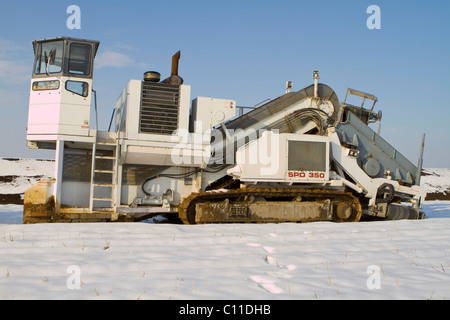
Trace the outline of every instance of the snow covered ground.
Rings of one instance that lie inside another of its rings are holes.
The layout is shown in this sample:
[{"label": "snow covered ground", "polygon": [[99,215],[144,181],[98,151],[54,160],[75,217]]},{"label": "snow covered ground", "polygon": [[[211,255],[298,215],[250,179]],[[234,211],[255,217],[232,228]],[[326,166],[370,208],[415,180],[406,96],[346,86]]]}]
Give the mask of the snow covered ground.
[{"label": "snow covered ground", "polygon": [[[345,224],[323,223],[297,224],[206,225],[192,226],[144,223],[21,225],[23,205],[0,205],[0,299],[152,299],[169,300],[190,299],[194,300],[303,299],[450,299],[450,201],[427,201],[424,210],[429,219],[421,221],[366,222]],[[0,160],[0,177],[7,177],[0,181],[1,193],[22,193],[36,176],[52,177],[53,163],[48,161]],[[431,192],[445,194],[450,188],[450,169],[429,169],[422,181]]]},{"label": "snow covered ground", "polygon": [[[449,299],[450,292],[450,201],[427,202],[425,210],[431,218],[421,221],[373,222],[343,224],[325,223],[297,224],[208,225],[192,226],[142,223],[92,224],[56,224],[36,225],[0,224],[0,299],[219,299]],[[3,212],[1,224],[19,222],[22,206],[0,206]]]}]

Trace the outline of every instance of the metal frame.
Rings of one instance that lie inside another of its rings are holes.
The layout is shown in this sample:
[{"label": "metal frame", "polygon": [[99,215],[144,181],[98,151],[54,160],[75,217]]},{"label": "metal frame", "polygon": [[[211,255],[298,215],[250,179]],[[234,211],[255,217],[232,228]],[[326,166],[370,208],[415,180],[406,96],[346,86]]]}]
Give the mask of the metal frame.
[{"label": "metal frame", "polygon": [[364,106],[365,100],[368,99],[373,101],[373,104],[370,110],[373,111],[374,108],[376,103],[378,102],[378,98],[376,96],[360,91],[348,88],[347,87],[347,92],[344,100],[344,104],[346,104],[346,101],[349,94],[356,96],[362,97],[363,99],[363,101],[360,107],[361,107],[361,110]]},{"label": "metal frame", "polygon": [[[95,57],[97,53],[100,42],[91,40],[82,39],[66,37],[54,37],[56,38],[51,38],[39,40],[34,40],[33,45],[35,57],[33,68],[33,78],[43,78],[59,76],[68,76],[68,77],[93,79],[93,70]],[[63,56],[62,68],[61,72],[56,73],[52,73],[49,75],[45,74],[36,74],[37,51],[42,43],[51,42],[56,42],[58,41],[63,41]],[[69,63],[70,55],[70,47],[72,43],[83,44],[87,44],[91,46],[90,63],[90,73],[86,75],[75,74],[68,72]]]}]

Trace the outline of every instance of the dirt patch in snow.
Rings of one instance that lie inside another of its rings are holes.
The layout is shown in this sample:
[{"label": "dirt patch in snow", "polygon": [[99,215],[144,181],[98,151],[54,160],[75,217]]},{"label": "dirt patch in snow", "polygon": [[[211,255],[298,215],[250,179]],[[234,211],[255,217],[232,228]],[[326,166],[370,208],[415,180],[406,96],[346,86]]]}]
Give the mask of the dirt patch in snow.
[{"label": "dirt patch in snow", "polygon": [[[19,178],[19,176],[13,175],[9,175],[5,176],[0,176],[0,183],[11,183],[15,181]],[[45,176],[41,175],[37,175],[39,176],[27,176],[23,178],[30,179],[36,179],[38,180],[43,178]]]},{"label": "dirt patch in snow", "polygon": [[446,200],[444,201],[450,200],[450,189],[445,192],[437,193],[428,193],[426,199],[427,201],[442,200]]},{"label": "dirt patch in snow", "polygon": [[0,204],[12,204],[23,205],[23,195],[21,194],[0,194]]}]

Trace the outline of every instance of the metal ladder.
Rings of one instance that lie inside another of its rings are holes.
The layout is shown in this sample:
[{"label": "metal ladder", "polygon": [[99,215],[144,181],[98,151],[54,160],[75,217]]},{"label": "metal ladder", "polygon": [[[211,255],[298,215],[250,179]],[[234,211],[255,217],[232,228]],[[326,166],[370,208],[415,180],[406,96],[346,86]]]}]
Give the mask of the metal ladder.
[{"label": "metal ladder", "polygon": [[[95,132],[94,141],[92,149],[91,174],[90,185],[89,207],[89,211],[92,212],[97,209],[103,211],[116,212],[116,188],[117,182],[118,160],[118,149],[119,141],[113,146],[112,155],[103,155],[105,154],[98,155],[97,149],[98,145],[107,145],[111,148],[111,144],[103,142],[99,142],[98,131],[97,100],[96,91],[92,90],[95,95]],[[107,174],[111,179],[106,183],[103,181],[97,181],[96,174]],[[109,164],[104,168],[96,168],[97,160],[105,161]],[[95,202],[102,202],[111,204],[108,206],[95,206]],[[99,196],[99,189],[110,189],[109,196],[104,196],[107,192],[103,191]]]},{"label": "metal ladder", "polygon": [[[92,150],[92,166],[91,170],[90,193],[89,209],[91,213],[96,210],[109,211],[115,211],[116,203],[115,181],[117,176],[116,163],[116,149],[114,148],[112,156],[98,155],[97,146],[103,144],[98,142],[97,131]],[[99,174],[105,174],[109,177],[108,182],[101,181],[95,176]],[[103,161],[103,163],[107,163],[106,168],[97,168],[97,160]],[[94,204],[99,202],[109,203],[109,206],[97,206]]]}]

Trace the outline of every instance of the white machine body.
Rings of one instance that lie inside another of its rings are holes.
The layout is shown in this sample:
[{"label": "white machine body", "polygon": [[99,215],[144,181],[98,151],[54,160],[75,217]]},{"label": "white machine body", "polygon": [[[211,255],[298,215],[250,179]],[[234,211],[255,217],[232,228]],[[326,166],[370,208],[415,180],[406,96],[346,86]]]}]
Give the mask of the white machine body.
[{"label": "white machine body", "polygon": [[[191,89],[178,75],[179,52],[173,57],[172,75],[161,82],[157,72],[147,72],[143,80],[131,80],[119,96],[114,111],[114,125],[107,132],[97,129],[97,113],[93,89],[93,65],[99,42],[61,37],[34,41],[35,63],[31,84],[27,136],[28,145],[32,148],[54,149],[56,153],[55,180],[47,182],[44,192],[46,200],[55,199],[53,216],[71,220],[100,219],[94,214],[109,214],[110,221],[116,221],[120,215],[138,219],[157,213],[175,213],[182,202],[191,195],[238,181],[241,187],[290,188],[318,188],[351,192],[362,201],[364,215],[386,217],[389,211],[398,210],[389,203],[401,201],[411,202],[415,210],[421,208],[426,195],[424,188],[420,186],[420,164],[417,168],[368,127],[368,123],[381,120],[381,113],[340,102],[331,87],[318,83],[319,71],[314,71],[314,84],[294,93],[290,82],[286,94],[238,117],[236,100],[202,97],[191,100]],[[377,101],[376,97],[349,88],[349,93],[367,99]],[[206,215],[209,209],[205,203],[200,209]]]}]

